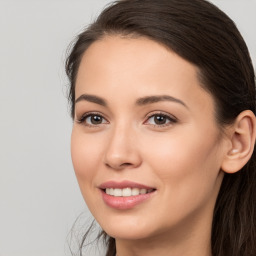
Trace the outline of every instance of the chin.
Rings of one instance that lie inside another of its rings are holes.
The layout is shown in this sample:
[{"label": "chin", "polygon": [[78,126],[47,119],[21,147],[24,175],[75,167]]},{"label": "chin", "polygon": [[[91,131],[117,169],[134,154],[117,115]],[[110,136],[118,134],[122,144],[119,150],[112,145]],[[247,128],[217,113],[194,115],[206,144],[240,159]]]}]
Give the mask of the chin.
[{"label": "chin", "polygon": [[150,237],[151,236],[150,233],[146,232],[146,230],[137,229],[125,228],[112,228],[111,230],[105,231],[108,235],[116,239],[125,240],[142,240]]},{"label": "chin", "polygon": [[117,239],[128,240],[136,240],[145,239],[152,236],[156,233],[152,224],[155,220],[150,220],[144,217],[140,216],[132,216],[128,214],[125,217],[124,213],[123,216],[115,216],[102,219],[98,221],[103,230],[110,236]]}]

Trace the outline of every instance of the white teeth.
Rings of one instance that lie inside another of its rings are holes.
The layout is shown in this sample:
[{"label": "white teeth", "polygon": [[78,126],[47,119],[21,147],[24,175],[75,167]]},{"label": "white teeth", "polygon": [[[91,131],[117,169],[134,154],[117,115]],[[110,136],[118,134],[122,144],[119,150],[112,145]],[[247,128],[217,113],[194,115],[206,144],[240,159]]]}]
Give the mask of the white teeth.
[{"label": "white teeth", "polygon": [[108,189],[110,190],[110,195],[114,195],[114,189],[112,188]]},{"label": "white teeth", "polygon": [[122,189],[114,189],[114,195],[115,197],[119,197],[122,196]]},{"label": "white teeth", "polygon": [[122,196],[124,197],[131,196],[132,195],[132,191],[131,188],[126,188],[122,190]]},{"label": "white teeth", "polygon": [[106,188],[105,192],[107,193],[105,194],[111,195],[117,197],[123,197],[136,196],[140,194],[145,194],[153,191],[153,189],[148,189],[150,190],[145,189],[133,188],[126,188],[122,189],[116,188]]},{"label": "white teeth", "polygon": [[140,190],[137,188],[132,188],[132,193],[131,191],[133,197],[134,196],[135,196],[140,194]]},{"label": "white teeth", "polygon": [[146,194],[147,192],[147,190],[145,189],[141,189],[140,192],[140,194]]},{"label": "white teeth", "polygon": [[110,195],[114,196],[114,189],[112,188],[106,188],[106,193]]}]

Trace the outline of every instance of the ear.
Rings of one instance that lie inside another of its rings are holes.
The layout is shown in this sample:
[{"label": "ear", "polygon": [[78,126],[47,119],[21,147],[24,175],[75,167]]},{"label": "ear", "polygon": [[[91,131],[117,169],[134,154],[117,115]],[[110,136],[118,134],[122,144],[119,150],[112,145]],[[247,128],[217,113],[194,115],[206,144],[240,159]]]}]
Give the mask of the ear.
[{"label": "ear", "polygon": [[253,112],[249,110],[245,110],[239,114],[235,121],[228,129],[228,135],[230,142],[224,157],[221,168],[224,172],[229,173],[234,173],[238,171],[248,162],[252,155],[254,149],[256,133],[256,118]]}]

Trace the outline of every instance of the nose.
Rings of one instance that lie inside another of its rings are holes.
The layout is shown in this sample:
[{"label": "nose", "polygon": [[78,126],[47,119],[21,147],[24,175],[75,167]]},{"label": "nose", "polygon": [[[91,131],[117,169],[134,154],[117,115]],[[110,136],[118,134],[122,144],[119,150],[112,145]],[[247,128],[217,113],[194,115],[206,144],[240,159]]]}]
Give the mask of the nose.
[{"label": "nose", "polygon": [[136,143],[137,139],[136,132],[131,129],[131,127],[120,126],[114,128],[109,138],[107,148],[105,152],[104,161],[105,165],[109,168],[116,170],[120,170],[128,168],[136,168],[140,166],[142,161],[139,151],[138,143]]}]

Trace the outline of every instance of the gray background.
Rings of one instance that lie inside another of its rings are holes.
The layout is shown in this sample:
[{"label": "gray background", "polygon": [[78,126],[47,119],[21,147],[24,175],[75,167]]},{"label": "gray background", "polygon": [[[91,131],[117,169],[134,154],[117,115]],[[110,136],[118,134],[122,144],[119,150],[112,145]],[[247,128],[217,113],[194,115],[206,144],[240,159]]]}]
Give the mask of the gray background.
[{"label": "gray background", "polygon": [[[22,0],[0,0],[0,168],[0,256],[53,256],[70,255],[66,241],[69,232],[77,216],[84,211],[86,216],[90,216],[80,194],[73,171],[70,155],[70,137],[72,122],[69,116],[66,94],[67,81],[64,72],[64,63],[66,48],[75,35],[89,22],[90,22],[109,1],[105,0],[47,0]],[[236,23],[247,43],[250,50],[254,65],[256,64],[256,0],[214,0],[213,2],[228,14]]]}]

